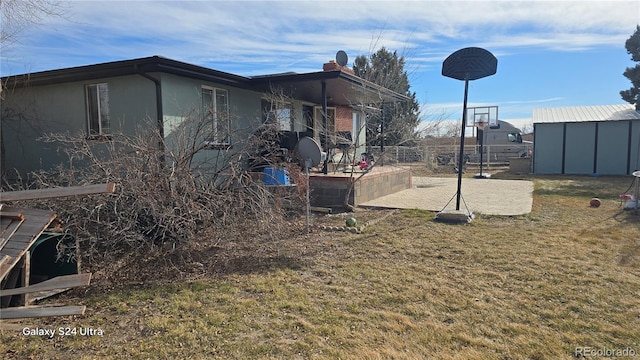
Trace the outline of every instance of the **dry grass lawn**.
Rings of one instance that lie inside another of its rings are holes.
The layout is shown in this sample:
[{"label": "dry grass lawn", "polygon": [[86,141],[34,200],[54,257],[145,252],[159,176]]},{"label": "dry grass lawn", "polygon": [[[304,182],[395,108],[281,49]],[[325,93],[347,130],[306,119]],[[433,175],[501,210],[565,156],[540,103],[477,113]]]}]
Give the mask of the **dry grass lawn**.
[{"label": "dry grass lawn", "polygon": [[[640,213],[621,209],[618,197],[631,183],[630,177],[550,177],[536,178],[533,213],[519,217],[489,217],[480,215],[469,225],[452,225],[433,222],[433,212],[400,211],[356,234],[315,230],[310,234],[272,242],[235,242],[215,249],[215,254],[205,252],[191,275],[195,280],[122,286],[106,290],[95,285],[87,291],[67,294],[61,302],[87,304],[86,316],[22,320],[0,333],[0,357],[8,359],[217,359],[572,359],[583,346],[600,351],[633,351],[640,357]],[[103,330],[103,336],[24,336],[21,331],[26,326],[45,328],[90,328]],[[595,195],[604,200],[600,208],[589,208],[588,201]]]}]

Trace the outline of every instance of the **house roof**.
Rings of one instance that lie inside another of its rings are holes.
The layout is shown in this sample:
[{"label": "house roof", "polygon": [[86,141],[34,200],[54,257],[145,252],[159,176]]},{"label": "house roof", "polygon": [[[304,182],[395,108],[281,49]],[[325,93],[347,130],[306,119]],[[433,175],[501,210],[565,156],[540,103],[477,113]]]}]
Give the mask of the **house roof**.
[{"label": "house roof", "polygon": [[228,73],[159,56],[153,56],[142,58],[110,62],[90,65],[9,76],[2,79],[3,83],[13,87],[37,86],[121,76],[159,72],[167,73],[235,87],[265,92],[269,92],[275,88],[280,89],[287,95],[297,99],[321,104],[321,93],[322,82],[326,83],[327,96],[329,104],[346,105],[379,102],[388,102],[407,101],[408,97],[372,83],[351,74],[338,70],[307,73],[288,73],[248,77]]},{"label": "house roof", "polygon": [[628,104],[619,104],[615,105],[587,106],[572,107],[538,108],[533,109],[532,117],[533,123],[552,123],[575,122],[613,121],[628,120],[640,120],[640,112],[636,111],[634,105]]},{"label": "house roof", "polygon": [[357,105],[384,102],[402,102],[410,100],[407,96],[390,90],[349,73],[338,70],[331,70],[300,74],[290,73],[259,76],[252,77],[252,84],[261,91],[267,92],[275,88],[282,90],[285,95],[315,103],[322,103],[322,81],[326,84],[328,103],[340,105]]},{"label": "house roof", "polygon": [[9,76],[2,78],[9,80],[11,84],[17,87],[28,86],[36,86],[96,79],[156,72],[163,72],[193,78],[216,82],[228,85],[242,87],[248,82],[249,78],[178,61],[160,56],[149,57],[118,61],[82,66]]}]

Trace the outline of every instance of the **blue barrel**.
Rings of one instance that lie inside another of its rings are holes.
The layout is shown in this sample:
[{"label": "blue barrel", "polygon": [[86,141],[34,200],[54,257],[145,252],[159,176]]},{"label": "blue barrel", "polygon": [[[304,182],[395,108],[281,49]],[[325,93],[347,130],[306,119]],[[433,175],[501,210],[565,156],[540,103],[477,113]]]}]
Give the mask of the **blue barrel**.
[{"label": "blue barrel", "polygon": [[289,185],[290,181],[289,177],[285,168],[279,168],[265,167],[263,175],[263,181],[265,185]]}]

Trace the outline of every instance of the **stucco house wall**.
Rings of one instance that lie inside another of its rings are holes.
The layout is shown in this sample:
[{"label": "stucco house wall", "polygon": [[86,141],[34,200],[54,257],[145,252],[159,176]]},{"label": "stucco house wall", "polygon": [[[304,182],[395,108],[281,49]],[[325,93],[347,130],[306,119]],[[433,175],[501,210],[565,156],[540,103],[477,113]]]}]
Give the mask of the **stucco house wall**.
[{"label": "stucco house wall", "polygon": [[[388,102],[406,101],[406,97],[375,84],[368,82],[340,69],[301,74],[288,73],[249,77],[240,76],[157,56],[126,60],[4,77],[2,81],[5,85],[2,124],[2,175],[19,173],[23,174],[40,169],[50,169],[67,160],[56,144],[39,142],[37,138],[46,133],[84,134],[92,146],[106,146],[105,137],[115,133],[135,134],[140,127],[161,127],[167,147],[171,147],[178,140],[176,130],[188,116],[202,116],[203,100],[202,86],[225,90],[228,98],[231,137],[229,144],[213,141],[195,163],[205,163],[218,158],[221,151],[239,151],[247,140],[263,123],[262,102],[275,89],[279,89],[290,104],[292,117],[290,130],[301,132],[313,129],[317,134],[323,100],[334,112],[329,124],[329,130],[353,131],[354,120],[350,105],[358,101],[370,105],[381,101]],[[94,89],[93,98],[97,104],[108,103],[108,124],[95,120],[92,126],[108,129],[102,133],[89,132],[87,85],[106,84],[108,96],[104,97],[98,89]]]},{"label": "stucco house wall", "polygon": [[109,88],[110,131],[132,134],[138,124],[145,119],[157,117],[154,95],[154,83],[140,76],[124,76],[111,78],[103,78],[87,81],[63,83],[52,85],[35,86],[16,90],[7,97],[3,104],[4,109],[10,109],[13,114],[2,119],[2,132],[4,168],[11,178],[17,170],[23,176],[35,169],[51,169],[67,158],[55,143],[48,143],[38,140],[44,133],[65,133],[74,134],[87,132],[87,128],[85,86],[89,84],[107,83]]}]

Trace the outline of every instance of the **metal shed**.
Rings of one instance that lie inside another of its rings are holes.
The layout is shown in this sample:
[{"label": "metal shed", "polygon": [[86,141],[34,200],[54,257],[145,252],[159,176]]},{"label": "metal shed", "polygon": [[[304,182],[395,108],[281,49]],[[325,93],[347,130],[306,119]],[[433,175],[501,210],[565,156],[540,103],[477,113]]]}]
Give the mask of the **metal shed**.
[{"label": "metal shed", "polygon": [[614,105],[546,108],[533,109],[534,143],[533,172],[540,174],[580,174],[621,175],[630,174],[640,168],[640,112],[636,111],[635,106],[627,104]]}]

